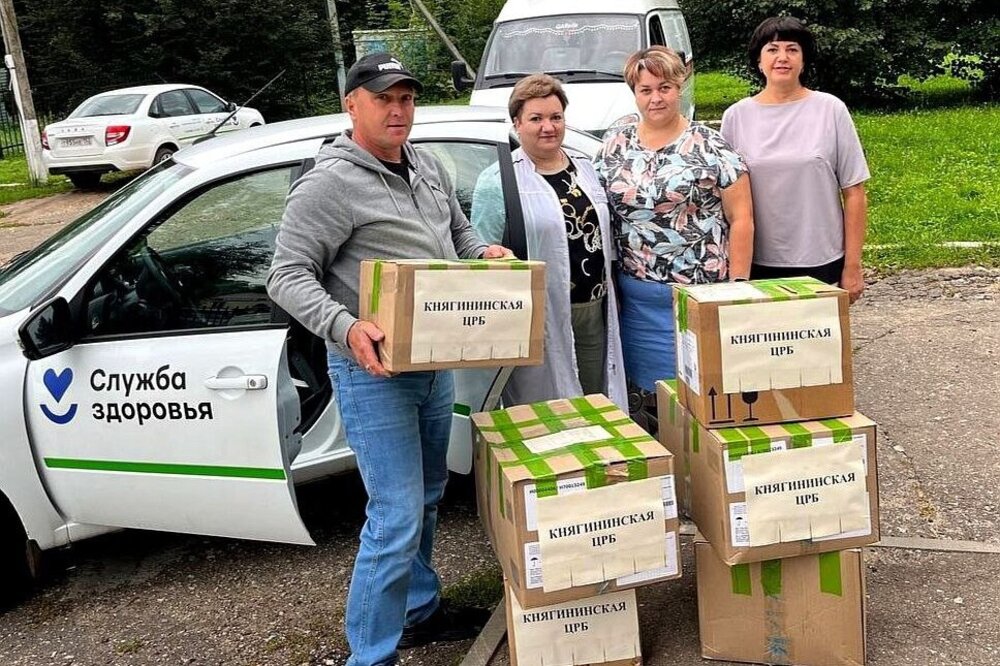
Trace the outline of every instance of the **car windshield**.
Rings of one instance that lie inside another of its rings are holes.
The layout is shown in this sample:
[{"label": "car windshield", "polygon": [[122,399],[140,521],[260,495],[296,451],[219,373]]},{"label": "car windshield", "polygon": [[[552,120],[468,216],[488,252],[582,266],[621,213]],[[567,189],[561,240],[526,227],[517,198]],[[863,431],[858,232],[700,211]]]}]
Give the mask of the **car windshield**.
[{"label": "car windshield", "polygon": [[0,270],[0,317],[36,304],[74,271],[156,197],[189,172],[190,168],[170,162],[165,162],[128,184],[97,206],[32,250],[17,257]]},{"label": "car windshield", "polygon": [[641,44],[640,23],[638,17],[617,15],[577,15],[537,18],[505,22],[497,26],[490,42],[483,74],[487,86],[495,84],[512,85],[503,81],[539,71],[555,74],[568,74],[600,80],[621,79],[624,62]]},{"label": "car windshield", "polygon": [[85,101],[70,114],[69,118],[75,118],[114,115],[126,115],[134,113],[144,98],[145,94],[123,94],[119,95],[102,95],[89,98]]}]

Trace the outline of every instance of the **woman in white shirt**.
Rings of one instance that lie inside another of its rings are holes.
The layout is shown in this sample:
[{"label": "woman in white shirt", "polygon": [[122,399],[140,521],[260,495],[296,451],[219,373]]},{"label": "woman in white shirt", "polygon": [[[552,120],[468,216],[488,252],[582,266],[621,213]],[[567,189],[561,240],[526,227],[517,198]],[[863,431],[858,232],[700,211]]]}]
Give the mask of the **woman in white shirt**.
[{"label": "woman in white shirt", "polygon": [[[509,102],[509,112],[521,145],[511,154],[525,223],[529,258],[546,261],[546,291],[545,359],[543,365],[516,368],[503,394],[507,404],[517,404],[603,392],[623,409],[628,408],[618,326],[616,294],[610,272],[615,257],[607,198],[588,157],[563,146],[567,98],[558,80],[546,74],[535,74],[521,79],[513,89]],[[487,169],[477,182],[472,205],[472,224],[481,238],[501,238],[505,222],[498,170]]]}]

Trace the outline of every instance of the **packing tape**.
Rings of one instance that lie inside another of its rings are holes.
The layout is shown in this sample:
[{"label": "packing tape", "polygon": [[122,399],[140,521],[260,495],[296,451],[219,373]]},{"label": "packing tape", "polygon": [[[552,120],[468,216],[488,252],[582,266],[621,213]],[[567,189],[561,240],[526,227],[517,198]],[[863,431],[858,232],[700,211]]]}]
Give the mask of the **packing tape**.
[{"label": "packing tape", "polygon": [[758,281],[751,284],[775,302],[792,300],[792,295],[779,284],[772,281]]},{"label": "packing tape", "polygon": [[372,315],[377,314],[379,306],[379,302],[381,290],[382,272],[382,262],[378,260],[374,261],[373,274],[373,278],[372,291],[370,297],[370,311]]},{"label": "packing tape", "polygon": [[746,455],[762,453],[767,453],[771,451],[771,437],[758,427],[752,426],[720,429],[715,432],[725,441],[730,461],[735,461]]},{"label": "packing tape", "polygon": [[689,294],[683,289],[675,289],[674,294],[676,305],[676,317],[679,331],[683,332],[688,330],[688,306]]},{"label": "packing tape", "polygon": [[[536,483],[536,495],[540,498],[558,494],[555,472],[549,464],[547,459],[570,453],[579,461],[583,469],[587,488],[601,487],[607,484],[605,461],[594,449],[605,447],[612,447],[623,456],[628,472],[628,481],[634,481],[648,478],[648,462],[636,444],[651,439],[648,435],[625,438],[614,426],[632,424],[630,419],[626,418],[610,421],[604,417],[604,413],[618,409],[612,405],[608,407],[594,407],[582,397],[569,400],[579,411],[556,415],[548,403],[539,403],[530,405],[537,418],[515,424],[505,410],[498,410],[490,413],[496,431],[502,434],[504,442],[490,444],[490,448],[502,448],[511,452],[517,460],[499,462],[499,468],[522,466],[526,468]],[[565,420],[582,417],[585,410],[589,422],[604,426],[612,436],[606,439],[563,447],[542,453],[531,452],[519,436],[520,430],[528,425],[545,424],[551,433],[567,430]]]},{"label": "packing tape", "polygon": [[832,435],[835,443],[851,442],[853,438],[853,432],[850,426],[838,419],[827,419],[818,421],[820,424],[830,429]]},{"label": "packing tape", "polygon": [[750,564],[737,564],[730,567],[732,591],[733,594],[752,596],[752,590],[750,572]]},{"label": "packing tape", "polygon": [[808,277],[798,277],[794,278],[783,278],[756,280],[750,282],[750,284],[764,291],[770,288],[778,288],[787,291],[793,292],[801,298],[813,298],[817,296],[820,289],[826,289],[828,285],[814,278]]},{"label": "packing tape", "polygon": [[780,559],[762,561],[760,565],[761,571],[761,583],[764,594],[771,597],[776,597],[781,595],[782,587],[782,572]]},{"label": "packing tape", "polygon": [[791,435],[791,448],[795,449],[812,447],[813,442],[813,437],[812,433],[799,423],[785,423],[780,426]]},{"label": "packing tape", "polygon": [[819,555],[820,583],[821,592],[838,596],[843,596],[843,591],[841,569],[841,559],[839,550]]},{"label": "packing tape", "polygon": [[[818,555],[820,574],[820,589],[824,593],[842,596],[841,560],[839,550]],[[760,581],[764,595],[770,597],[779,597],[782,592],[782,563],[780,559],[760,561]],[[730,566],[732,593],[749,596],[753,594],[751,579],[750,564],[744,563]]]}]

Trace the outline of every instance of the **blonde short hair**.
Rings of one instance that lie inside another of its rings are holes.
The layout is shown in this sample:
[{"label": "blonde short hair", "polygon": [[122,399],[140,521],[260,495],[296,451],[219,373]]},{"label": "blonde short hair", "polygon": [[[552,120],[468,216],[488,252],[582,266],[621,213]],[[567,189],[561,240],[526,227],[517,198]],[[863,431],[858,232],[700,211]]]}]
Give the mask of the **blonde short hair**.
[{"label": "blonde short hair", "polygon": [[568,99],[559,80],[547,74],[537,73],[525,77],[519,80],[513,89],[508,104],[508,109],[511,120],[515,119],[519,116],[524,105],[529,99],[544,98],[554,95],[558,98],[564,111],[568,103]]},{"label": "blonde short hair", "polygon": [[623,73],[626,82],[633,91],[643,70],[648,71],[653,75],[664,80],[673,85],[679,87],[686,81],[689,75],[689,71],[682,59],[676,52],[664,46],[656,45],[633,53],[625,62]]}]

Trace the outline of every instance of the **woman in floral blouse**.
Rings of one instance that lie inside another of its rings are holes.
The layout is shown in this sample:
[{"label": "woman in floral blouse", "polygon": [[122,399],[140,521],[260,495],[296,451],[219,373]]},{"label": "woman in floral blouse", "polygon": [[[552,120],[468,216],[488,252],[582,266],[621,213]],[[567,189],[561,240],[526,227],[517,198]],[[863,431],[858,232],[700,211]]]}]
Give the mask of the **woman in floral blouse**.
[{"label": "woman in floral blouse", "polygon": [[690,122],[680,112],[679,95],[689,71],[678,55],[666,47],[656,46],[635,53],[625,62],[624,77],[634,93],[639,114],[623,117],[608,129],[595,165],[608,194],[620,261],[617,276],[621,306],[620,319],[626,374],[631,384],[645,392],[652,392],[656,380],[673,378],[677,373],[671,283],[691,284],[746,279],[750,270],[753,242],[753,218],[749,179],[744,162],[716,130]]}]

